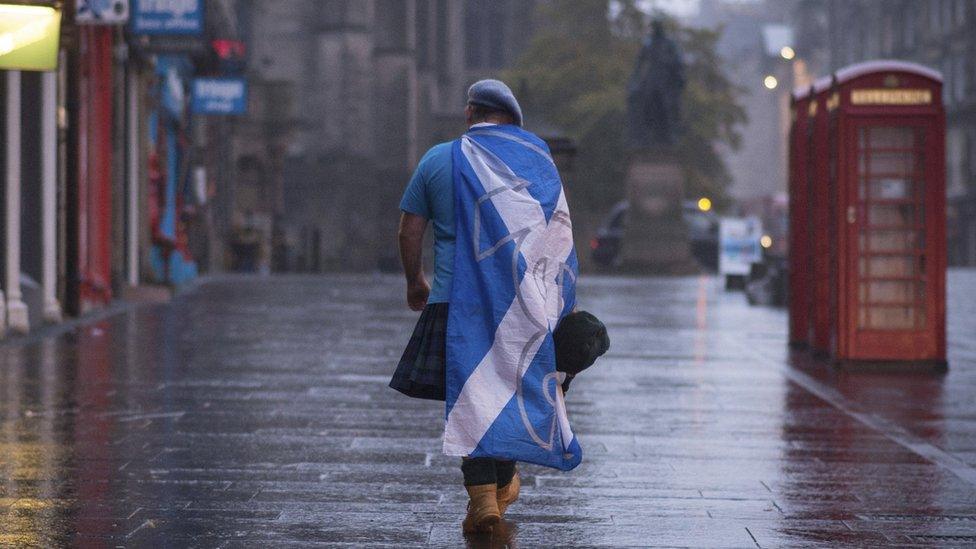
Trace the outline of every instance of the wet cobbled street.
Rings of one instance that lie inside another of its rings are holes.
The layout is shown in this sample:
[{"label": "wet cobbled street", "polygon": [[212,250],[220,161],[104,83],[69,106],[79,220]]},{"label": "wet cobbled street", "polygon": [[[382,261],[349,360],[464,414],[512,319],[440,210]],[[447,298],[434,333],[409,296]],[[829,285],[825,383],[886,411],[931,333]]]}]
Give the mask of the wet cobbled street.
[{"label": "wet cobbled street", "polygon": [[944,375],[843,374],[786,347],[786,310],[748,306],[740,293],[726,293],[713,277],[665,279],[586,278],[580,288],[580,304],[609,324],[611,352],[574,382],[567,405],[584,452],[584,463],[571,473],[524,466],[522,496],[493,538],[464,539],[460,527],[466,501],[457,460],[440,455],[443,404],[409,399],[386,387],[417,316],[403,305],[403,284],[397,276],[233,277],[208,279],[167,304],[132,307],[59,333],[41,333],[0,344],[0,546],[164,547],[457,546],[562,547],[808,547],[975,546],[976,530],[976,270],[949,274],[949,372]]}]

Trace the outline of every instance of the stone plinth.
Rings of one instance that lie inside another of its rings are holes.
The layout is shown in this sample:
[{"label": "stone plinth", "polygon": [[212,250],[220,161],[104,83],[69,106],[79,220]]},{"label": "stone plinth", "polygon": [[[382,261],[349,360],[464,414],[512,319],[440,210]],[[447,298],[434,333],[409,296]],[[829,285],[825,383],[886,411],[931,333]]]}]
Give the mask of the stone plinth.
[{"label": "stone plinth", "polygon": [[699,270],[691,255],[686,226],[682,218],[683,174],[680,165],[671,155],[642,153],[632,153],[627,173],[626,189],[629,207],[622,245],[622,268],[628,272],[654,274],[692,274]]}]

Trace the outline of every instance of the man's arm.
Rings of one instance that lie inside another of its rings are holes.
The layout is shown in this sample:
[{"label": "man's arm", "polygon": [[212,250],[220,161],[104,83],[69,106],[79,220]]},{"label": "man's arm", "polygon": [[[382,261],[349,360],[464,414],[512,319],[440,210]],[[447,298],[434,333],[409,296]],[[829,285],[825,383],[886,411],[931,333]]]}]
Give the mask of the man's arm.
[{"label": "man's arm", "polygon": [[411,310],[420,311],[426,306],[430,291],[430,287],[423,272],[422,259],[422,251],[423,237],[427,223],[426,218],[410,213],[402,212],[398,231],[399,251],[407,283],[407,302]]}]

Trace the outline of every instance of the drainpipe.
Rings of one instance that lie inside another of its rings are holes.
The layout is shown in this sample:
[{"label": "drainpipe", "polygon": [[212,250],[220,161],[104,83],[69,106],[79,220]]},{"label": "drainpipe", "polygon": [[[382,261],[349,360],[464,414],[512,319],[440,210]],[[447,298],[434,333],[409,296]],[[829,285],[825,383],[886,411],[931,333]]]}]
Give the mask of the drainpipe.
[{"label": "drainpipe", "polygon": [[139,75],[131,61],[127,71],[127,153],[128,167],[127,208],[128,212],[127,239],[127,272],[128,284],[133,287],[137,286],[140,280],[139,263],[139,195],[140,186],[139,169],[140,153],[139,130]]}]

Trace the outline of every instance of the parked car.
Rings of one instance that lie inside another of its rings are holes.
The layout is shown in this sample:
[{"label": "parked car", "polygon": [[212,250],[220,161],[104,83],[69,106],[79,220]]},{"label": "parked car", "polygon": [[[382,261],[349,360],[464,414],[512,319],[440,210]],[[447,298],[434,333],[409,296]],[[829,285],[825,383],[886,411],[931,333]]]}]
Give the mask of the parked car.
[{"label": "parked car", "polygon": [[621,259],[619,252],[623,236],[625,217],[630,204],[626,201],[620,201],[612,208],[605,221],[598,229],[596,234],[591,240],[591,253],[594,262],[603,267],[614,267],[619,266]]},{"label": "parked car", "polygon": [[752,264],[749,276],[745,286],[745,294],[750,305],[765,305],[781,307],[786,305],[788,289],[788,267],[786,257],[781,255],[765,254],[761,262]]},{"label": "parked car", "polygon": [[[718,219],[714,212],[702,212],[695,201],[685,201],[682,206],[682,216],[688,232],[692,254],[702,267],[711,270],[717,269],[718,237]],[[620,265],[622,244],[629,202],[625,200],[615,204],[591,240],[591,256],[594,262],[605,268],[613,268]]]}]

